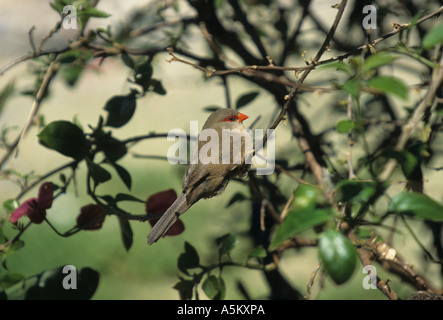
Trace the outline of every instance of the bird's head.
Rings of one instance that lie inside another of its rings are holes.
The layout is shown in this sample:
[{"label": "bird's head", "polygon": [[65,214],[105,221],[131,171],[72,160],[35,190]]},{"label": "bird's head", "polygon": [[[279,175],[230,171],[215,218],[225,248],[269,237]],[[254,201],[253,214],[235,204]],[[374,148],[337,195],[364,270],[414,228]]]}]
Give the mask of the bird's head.
[{"label": "bird's head", "polygon": [[204,129],[212,128],[213,129],[229,129],[233,130],[234,129],[243,130],[244,128],[243,121],[250,117],[235,110],[231,109],[219,109],[211,114],[208,118],[203,128]]}]

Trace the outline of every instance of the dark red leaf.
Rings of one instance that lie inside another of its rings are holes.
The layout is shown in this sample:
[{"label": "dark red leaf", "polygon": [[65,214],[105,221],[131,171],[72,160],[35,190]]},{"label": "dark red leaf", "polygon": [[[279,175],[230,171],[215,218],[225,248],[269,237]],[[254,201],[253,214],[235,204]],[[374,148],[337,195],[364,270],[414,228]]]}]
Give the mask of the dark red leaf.
[{"label": "dark red leaf", "polygon": [[177,219],[177,220],[169,229],[165,234],[164,236],[175,236],[181,234],[185,229],[185,227],[183,223],[180,219]]},{"label": "dark red leaf", "polygon": [[101,228],[106,216],[106,212],[103,208],[98,205],[94,204],[88,204],[90,205],[83,206],[79,215],[77,218],[77,225],[83,229],[88,230],[96,230]]},{"label": "dark red leaf", "polygon": [[147,200],[146,203],[146,213],[153,214],[163,214],[174,202],[177,198],[177,194],[176,193],[173,189],[168,189],[170,190],[163,191],[150,196]]},{"label": "dark red leaf", "polygon": [[25,215],[28,216],[32,223],[40,224],[43,221],[46,215],[46,211],[43,209],[39,208],[37,198],[32,198],[27,200],[11,214],[9,221],[14,223],[18,221],[18,219]]},{"label": "dark red leaf", "polygon": [[[175,236],[181,234],[185,229],[185,227],[183,223],[180,219],[177,219],[177,220],[168,230],[164,235],[165,236]],[[152,227],[158,222],[159,218],[154,218],[156,219],[150,219],[149,221]]]},{"label": "dark red leaf", "polygon": [[[146,213],[149,214],[160,215],[164,214],[167,210],[174,202],[177,198],[177,193],[172,189],[167,190],[159,192],[149,197],[146,202]],[[173,236],[181,234],[185,228],[183,223],[179,218],[169,229],[163,236]],[[149,221],[152,227],[154,226],[160,218],[150,219]]]},{"label": "dark red leaf", "polygon": [[51,208],[53,200],[53,193],[55,185],[51,182],[45,182],[40,186],[38,194],[38,205],[40,209],[47,209]]}]

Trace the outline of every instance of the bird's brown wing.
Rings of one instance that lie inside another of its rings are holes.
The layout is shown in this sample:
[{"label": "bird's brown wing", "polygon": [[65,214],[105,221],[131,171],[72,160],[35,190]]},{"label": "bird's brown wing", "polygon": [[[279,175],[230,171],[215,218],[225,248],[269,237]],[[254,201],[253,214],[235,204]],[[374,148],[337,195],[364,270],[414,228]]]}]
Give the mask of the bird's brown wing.
[{"label": "bird's brown wing", "polygon": [[192,204],[203,198],[207,198],[212,197],[221,192],[225,187],[231,176],[231,171],[238,165],[222,164],[203,164],[199,163],[190,165],[183,181],[183,191],[187,196],[188,204]]}]

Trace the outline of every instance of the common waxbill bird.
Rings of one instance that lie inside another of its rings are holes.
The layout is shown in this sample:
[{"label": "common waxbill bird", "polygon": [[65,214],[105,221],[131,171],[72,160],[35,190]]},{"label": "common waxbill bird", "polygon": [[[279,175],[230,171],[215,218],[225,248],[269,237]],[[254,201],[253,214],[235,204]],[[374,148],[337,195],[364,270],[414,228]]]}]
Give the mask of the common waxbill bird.
[{"label": "common waxbill bird", "polygon": [[[251,154],[252,146],[252,140],[249,134],[245,129],[243,122],[249,117],[233,109],[219,109],[211,114],[206,121],[199,136],[197,145],[194,151],[191,163],[186,172],[183,181],[182,192],[177,199],[162,216],[159,220],[153,227],[148,236],[147,244],[153,244],[165,234],[168,229],[172,226],[179,216],[185,212],[200,199],[212,197],[223,192],[230,180],[235,177],[245,175],[250,167],[247,155]],[[226,132],[230,132],[233,137],[231,145],[231,138],[226,138]],[[236,142],[241,141],[241,145],[235,143],[235,138],[241,138]],[[215,148],[208,148],[208,146],[214,146],[215,142]],[[212,141],[213,137],[217,141]],[[208,157],[213,160],[208,161]]]}]

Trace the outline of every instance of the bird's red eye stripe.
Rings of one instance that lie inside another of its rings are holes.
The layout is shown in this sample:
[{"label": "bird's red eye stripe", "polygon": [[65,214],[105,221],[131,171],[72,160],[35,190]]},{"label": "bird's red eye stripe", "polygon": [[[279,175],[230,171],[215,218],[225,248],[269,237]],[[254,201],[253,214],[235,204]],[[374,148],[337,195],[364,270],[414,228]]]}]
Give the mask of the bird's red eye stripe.
[{"label": "bird's red eye stripe", "polygon": [[238,120],[238,116],[234,115],[230,115],[232,116],[229,116],[222,120],[222,121],[226,121],[233,122],[237,120]]}]

